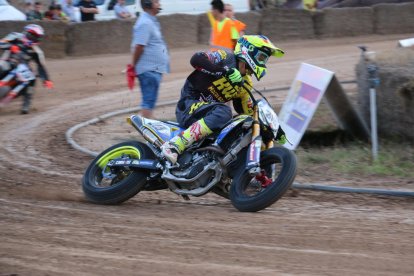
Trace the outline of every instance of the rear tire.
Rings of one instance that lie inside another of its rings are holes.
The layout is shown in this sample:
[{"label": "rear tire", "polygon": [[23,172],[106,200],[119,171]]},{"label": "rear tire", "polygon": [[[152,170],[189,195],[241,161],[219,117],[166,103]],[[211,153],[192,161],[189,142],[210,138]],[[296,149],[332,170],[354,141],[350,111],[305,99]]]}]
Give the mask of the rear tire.
[{"label": "rear tire", "polygon": [[[117,169],[113,174],[114,178],[104,178],[103,171],[109,161],[116,158],[124,157],[134,159],[150,159],[154,157],[154,155],[150,149],[143,143],[135,141],[129,141],[114,145],[100,153],[91,163],[85,171],[82,181],[83,192],[88,200],[94,203],[101,204],[119,204],[129,199],[134,196],[142,190],[146,183],[149,172],[144,170],[140,171],[133,171],[126,167]],[[110,173],[110,169],[106,168],[105,173]]]},{"label": "rear tire", "polygon": [[[261,154],[260,163],[261,169],[265,171],[267,177],[273,181],[266,187],[262,187],[261,183],[254,177],[250,176],[246,170],[240,170],[234,178],[230,190],[230,199],[234,207],[240,211],[245,212],[256,212],[266,208],[274,203],[284,195],[295,179],[297,167],[296,157],[292,151],[282,147],[275,147],[262,152]],[[252,195],[248,193],[252,188],[252,186],[256,193]]]}]

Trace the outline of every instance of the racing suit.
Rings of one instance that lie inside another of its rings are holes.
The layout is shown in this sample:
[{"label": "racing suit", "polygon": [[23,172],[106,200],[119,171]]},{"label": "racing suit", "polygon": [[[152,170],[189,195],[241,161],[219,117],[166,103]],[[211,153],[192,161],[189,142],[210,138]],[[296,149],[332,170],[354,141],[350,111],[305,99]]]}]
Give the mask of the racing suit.
[{"label": "racing suit", "polygon": [[[43,52],[37,45],[28,46],[24,44],[25,35],[21,33],[13,32],[8,35],[0,40],[0,49],[4,51],[0,59],[0,78],[4,77],[9,71],[17,66],[21,62],[28,64],[33,60],[37,65],[38,72],[38,76],[45,81],[49,81],[49,77],[45,65],[45,60]],[[23,95],[23,100],[22,113],[27,113],[30,107],[33,92],[33,88],[35,85],[35,80],[32,80],[26,88],[23,89],[19,95]],[[12,50],[12,46],[17,46],[18,52]]]},{"label": "racing suit", "polygon": [[[232,118],[232,112],[230,107],[224,103],[232,100],[235,111],[240,114],[246,114],[250,115],[253,113],[252,106],[252,101],[248,93],[243,86],[236,86],[231,84],[226,77],[226,72],[232,68],[237,68],[237,62],[236,57],[233,53],[222,50],[207,52],[198,52],[194,54],[190,61],[191,64],[195,69],[188,77],[181,91],[181,96],[176,108],[176,114],[177,120],[182,128],[187,128],[199,119],[203,119],[208,128],[214,131],[222,129]],[[251,80],[249,76],[244,76],[244,83],[247,87],[251,86]]]}]

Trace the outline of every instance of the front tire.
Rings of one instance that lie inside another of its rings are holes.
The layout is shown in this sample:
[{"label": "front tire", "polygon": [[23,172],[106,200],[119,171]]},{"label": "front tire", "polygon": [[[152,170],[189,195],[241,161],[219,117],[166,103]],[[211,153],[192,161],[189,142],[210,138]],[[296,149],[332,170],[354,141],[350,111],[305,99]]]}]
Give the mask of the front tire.
[{"label": "front tire", "polygon": [[[122,157],[133,159],[150,159],[155,156],[146,145],[140,142],[134,141],[129,141],[114,145],[100,153],[91,163],[85,171],[82,181],[83,192],[88,200],[94,203],[101,204],[119,204],[129,199],[134,196],[142,190],[146,183],[149,172],[144,170],[136,171],[131,170],[127,167],[117,168],[113,173],[106,166],[110,160]],[[104,173],[111,174],[111,177],[105,177]]]},{"label": "front tire", "polygon": [[245,170],[240,170],[234,178],[230,190],[230,199],[234,207],[240,211],[245,212],[257,212],[270,206],[283,196],[295,179],[297,167],[296,157],[291,150],[281,147],[275,147],[262,152],[260,160],[260,166],[267,178],[271,180],[271,183],[265,185],[258,180],[253,175],[253,177]]}]

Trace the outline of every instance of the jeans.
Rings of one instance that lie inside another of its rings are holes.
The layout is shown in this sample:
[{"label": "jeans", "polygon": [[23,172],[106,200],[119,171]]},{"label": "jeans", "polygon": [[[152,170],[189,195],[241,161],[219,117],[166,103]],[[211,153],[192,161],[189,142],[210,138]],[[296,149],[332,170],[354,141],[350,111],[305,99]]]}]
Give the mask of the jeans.
[{"label": "jeans", "polygon": [[148,71],[141,74],[138,74],[138,78],[142,94],[142,97],[141,108],[150,110],[154,109],[158,97],[158,93],[160,84],[162,78],[162,74],[157,72],[152,71]]}]

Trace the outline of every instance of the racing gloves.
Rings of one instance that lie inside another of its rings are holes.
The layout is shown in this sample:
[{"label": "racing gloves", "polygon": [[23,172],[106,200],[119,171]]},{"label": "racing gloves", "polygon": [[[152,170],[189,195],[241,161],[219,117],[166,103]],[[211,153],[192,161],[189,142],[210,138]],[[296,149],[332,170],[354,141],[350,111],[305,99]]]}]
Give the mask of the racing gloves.
[{"label": "racing gloves", "polygon": [[232,68],[228,70],[227,70],[226,74],[226,78],[230,81],[233,86],[235,86],[233,85],[239,86],[243,84],[243,78],[240,72],[236,68]]}]

